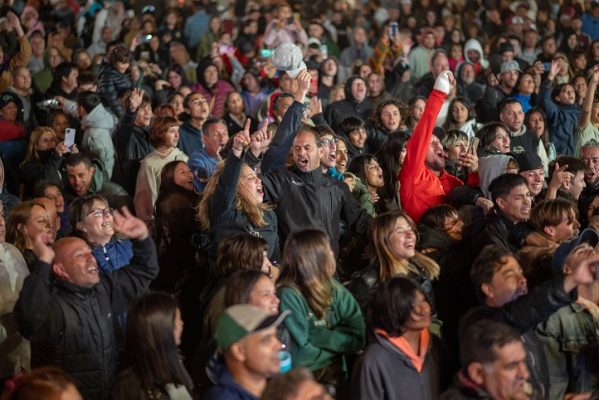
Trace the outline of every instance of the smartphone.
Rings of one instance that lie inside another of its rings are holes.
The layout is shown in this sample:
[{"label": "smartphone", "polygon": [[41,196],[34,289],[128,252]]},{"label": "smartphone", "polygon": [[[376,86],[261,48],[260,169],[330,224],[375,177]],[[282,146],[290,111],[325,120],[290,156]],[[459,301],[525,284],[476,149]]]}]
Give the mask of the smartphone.
[{"label": "smartphone", "polygon": [[328,58],[328,46],[326,44],[322,44],[320,47],[321,54],[322,54],[325,59]]},{"label": "smartphone", "polygon": [[391,22],[389,25],[389,37],[394,37],[398,34],[399,30],[399,26],[397,22]]},{"label": "smartphone", "polygon": [[292,16],[290,17],[288,17],[287,20],[287,25],[290,25],[294,23],[294,17]]},{"label": "smartphone", "polygon": [[219,45],[218,50],[219,54],[222,55],[230,53],[232,50],[233,46],[229,45]]},{"label": "smartphone", "polygon": [[142,44],[145,43],[149,43],[151,40],[153,36],[150,34],[146,35],[144,35],[142,36],[140,41]]},{"label": "smartphone", "polygon": [[71,147],[75,144],[75,140],[76,130],[71,128],[66,128],[65,131],[65,136],[64,143],[67,147],[70,153]]},{"label": "smartphone", "polygon": [[274,52],[274,50],[270,49],[262,49],[260,52],[260,57],[263,58],[271,58]]},{"label": "smartphone", "polygon": [[550,71],[551,67],[551,63],[543,63],[543,68],[545,72],[546,72]]},{"label": "smartphone", "polygon": [[473,155],[477,153],[477,149],[479,145],[480,140],[478,137],[474,137],[470,139],[468,148],[467,153],[468,154],[473,154]]}]

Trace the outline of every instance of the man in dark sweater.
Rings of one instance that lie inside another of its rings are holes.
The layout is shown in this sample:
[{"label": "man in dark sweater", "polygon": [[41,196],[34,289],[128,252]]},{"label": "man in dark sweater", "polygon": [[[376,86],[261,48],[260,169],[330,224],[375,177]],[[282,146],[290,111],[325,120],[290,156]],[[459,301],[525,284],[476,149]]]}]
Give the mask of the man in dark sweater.
[{"label": "man in dark sweater", "polygon": [[144,223],[124,209],[122,214],[115,210],[114,219],[114,229],[133,240],[133,257],[130,264],[110,274],[100,276],[98,266],[90,248],[85,241],[74,237],[67,237],[56,242],[51,249],[43,243],[40,236],[35,240],[34,247],[38,260],[25,280],[15,310],[17,324],[20,333],[31,342],[32,354],[32,367],[56,365],[72,376],[85,399],[109,399],[118,363],[118,340],[116,332],[119,328],[116,316],[126,312],[130,301],[147,289],[159,270],[155,246]]}]

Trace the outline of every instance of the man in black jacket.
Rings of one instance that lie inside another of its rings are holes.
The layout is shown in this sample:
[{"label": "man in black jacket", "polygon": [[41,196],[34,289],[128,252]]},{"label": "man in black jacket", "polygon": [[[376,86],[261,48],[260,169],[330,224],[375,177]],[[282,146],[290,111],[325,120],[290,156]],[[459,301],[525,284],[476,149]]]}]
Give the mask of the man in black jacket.
[{"label": "man in black jacket", "polygon": [[68,237],[57,241],[52,248],[45,246],[39,236],[34,243],[34,249],[39,259],[24,282],[15,310],[19,332],[32,343],[32,367],[47,365],[56,365],[73,377],[85,399],[108,399],[117,369],[118,348],[116,331],[119,327],[115,317],[125,312],[131,300],[147,289],[159,270],[155,246],[144,223],[131,215],[126,208],[122,214],[115,210],[113,228],[133,240],[134,255],[129,265],[110,274],[100,276],[97,264],[89,246],[80,238]]},{"label": "man in black jacket", "polygon": [[494,179],[489,187],[493,201],[495,205],[488,217],[477,247],[479,251],[485,246],[490,244],[494,244],[511,251],[515,252],[522,246],[527,235],[531,231],[524,222],[528,220],[532,206],[532,197],[525,178],[519,175],[513,174],[505,174]]},{"label": "man in black jacket", "polygon": [[[323,230],[328,235],[335,253],[338,253],[340,233],[339,229],[341,218],[345,221],[350,229],[359,234],[366,234],[372,218],[359,205],[344,183],[326,176],[320,167],[320,159],[324,150],[316,132],[309,128],[300,126],[304,108],[303,99],[309,88],[310,74],[303,70],[298,77],[301,95],[296,95],[296,99],[287,111],[268,150],[264,155],[261,165],[262,174],[261,178],[265,196],[264,201],[274,204],[279,224],[279,233],[282,243],[288,234],[302,228],[314,228]],[[253,144],[252,151],[246,153],[246,161],[254,167],[259,162]],[[290,147],[293,149],[293,166],[289,169],[284,169]]]}]

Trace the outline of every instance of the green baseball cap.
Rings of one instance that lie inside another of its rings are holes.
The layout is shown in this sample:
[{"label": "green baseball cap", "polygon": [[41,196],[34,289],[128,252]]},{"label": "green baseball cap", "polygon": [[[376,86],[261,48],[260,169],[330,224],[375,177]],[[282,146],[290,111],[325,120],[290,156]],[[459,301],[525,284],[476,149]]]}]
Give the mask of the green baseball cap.
[{"label": "green baseball cap", "polygon": [[219,350],[227,350],[231,345],[239,341],[249,335],[269,328],[279,326],[283,321],[291,312],[287,310],[277,315],[271,315],[262,309],[252,305],[246,304],[239,304],[227,308],[219,318],[215,333],[215,337]]}]

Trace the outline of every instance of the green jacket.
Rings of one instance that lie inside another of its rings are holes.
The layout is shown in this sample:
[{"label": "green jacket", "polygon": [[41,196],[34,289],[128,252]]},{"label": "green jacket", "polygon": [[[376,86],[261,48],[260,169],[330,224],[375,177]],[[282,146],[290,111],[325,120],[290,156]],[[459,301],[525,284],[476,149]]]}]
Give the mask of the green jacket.
[{"label": "green jacket", "polygon": [[358,304],[349,291],[336,281],[334,281],[333,292],[333,303],[326,313],[324,319],[318,320],[311,310],[305,298],[300,292],[298,288],[286,286],[279,289],[280,305],[281,312],[288,309],[292,312],[284,322],[290,334],[292,343],[291,352],[293,365],[307,368],[314,371],[332,364],[339,356],[355,354],[365,346],[365,323]]}]

